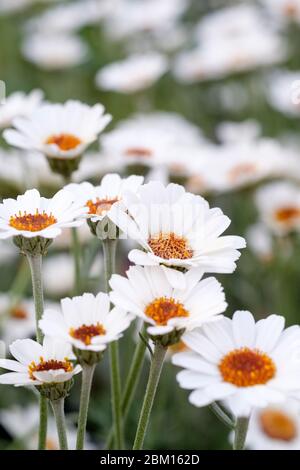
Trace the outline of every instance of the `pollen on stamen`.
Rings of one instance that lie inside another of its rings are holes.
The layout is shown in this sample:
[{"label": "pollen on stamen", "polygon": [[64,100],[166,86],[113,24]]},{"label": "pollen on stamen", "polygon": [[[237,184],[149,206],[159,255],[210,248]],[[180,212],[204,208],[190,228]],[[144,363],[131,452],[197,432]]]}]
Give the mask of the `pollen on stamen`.
[{"label": "pollen on stamen", "polygon": [[106,335],[106,331],[104,327],[99,323],[98,323],[94,325],[86,325],[84,324],[78,328],[77,329],[71,328],[69,332],[70,336],[80,341],[86,345],[90,345],[93,337],[102,335]]},{"label": "pollen on stamen", "polygon": [[33,232],[39,231],[44,229],[56,223],[57,219],[51,214],[53,213],[47,214],[44,210],[41,214],[37,208],[35,214],[27,214],[26,212],[22,213],[21,210],[18,215],[11,216],[9,221],[9,225],[17,230],[23,230]]},{"label": "pollen on stamen", "polygon": [[82,142],[79,138],[71,134],[63,133],[64,134],[53,135],[47,138],[48,139],[44,142],[48,145],[54,144],[58,146],[61,150],[66,151],[72,150],[79,146]]},{"label": "pollen on stamen", "polygon": [[36,372],[40,372],[52,370],[58,370],[62,369],[66,372],[72,372],[73,370],[73,365],[66,357],[63,361],[59,360],[52,359],[45,361],[43,357],[40,357],[40,361],[37,365],[33,360],[28,367],[28,369],[29,375],[32,380],[35,380],[34,373]]},{"label": "pollen on stamen", "polygon": [[148,304],[145,310],[145,314],[156,322],[157,325],[161,326],[165,326],[170,319],[178,317],[189,317],[189,312],[184,308],[183,304],[179,302],[172,298],[161,297],[156,299],[152,303]]},{"label": "pollen on stamen", "polygon": [[173,233],[165,234],[161,232],[158,236],[152,237],[147,241],[154,254],[159,257],[165,259],[189,259],[193,257],[193,250],[189,246],[188,241],[183,237],[178,236]]},{"label": "pollen on stamen", "polygon": [[258,350],[252,350],[246,347],[231,351],[227,355],[223,357],[218,366],[220,372],[224,381],[232,384],[238,387],[246,387],[265,384],[275,376],[276,372],[276,367],[272,359],[266,354]]},{"label": "pollen on stamen", "polygon": [[102,199],[98,198],[97,197],[95,201],[89,199],[86,203],[86,207],[87,206],[89,210],[89,214],[101,215],[105,215],[111,208],[113,204],[114,204],[120,200],[118,197],[114,197],[116,198],[106,198]]}]

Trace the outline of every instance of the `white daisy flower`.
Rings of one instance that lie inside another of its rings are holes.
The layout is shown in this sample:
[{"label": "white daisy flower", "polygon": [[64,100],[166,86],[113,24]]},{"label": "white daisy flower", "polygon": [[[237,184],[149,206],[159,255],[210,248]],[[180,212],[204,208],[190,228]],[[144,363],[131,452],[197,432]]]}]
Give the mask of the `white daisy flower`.
[{"label": "white daisy flower", "polygon": [[191,351],[177,354],[172,359],[173,364],[185,368],[177,376],[177,380],[182,388],[193,390],[188,400],[197,407],[205,406],[215,401],[222,400],[235,416],[249,416],[253,408],[264,408],[269,405],[283,402],[289,397],[296,395],[300,389],[299,366],[300,340],[300,330],[298,326],[289,327],[284,331],[285,318],[274,314],[256,323],[251,313],[246,311],[237,311],[231,320],[225,317],[218,322],[211,324],[205,324],[202,329],[188,333],[183,336],[184,341]]},{"label": "white daisy flower", "polygon": [[272,234],[264,223],[259,222],[250,226],[247,230],[246,233],[247,246],[260,260],[264,262],[268,262],[272,259],[274,254],[273,245],[273,241]]},{"label": "white daisy flower", "polygon": [[0,107],[0,129],[3,129],[12,125],[13,120],[18,117],[23,117],[28,116],[39,107],[44,96],[42,90],[33,90],[27,95],[23,92],[16,92],[6,97],[4,103]]},{"label": "white daisy flower", "polygon": [[284,22],[289,21],[293,21],[300,22],[300,0],[262,0],[262,3],[268,8],[270,13],[273,14],[276,19],[283,20]]},{"label": "white daisy flower", "polygon": [[152,53],[149,52],[145,54],[135,54],[122,61],[109,64],[100,69],[96,76],[96,84],[98,88],[105,90],[110,90],[127,94],[128,93],[133,93],[147,88],[153,85],[167,70],[168,66],[166,58],[162,55],[154,52]]},{"label": "white daisy flower", "polygon": [[89,52],[88,47],[84,41],[79,36],[68,34],[56,34],[34,33],[24,38],[22,45],[22,53],[25,59],[42,69],[49,71],[59,70],[80,65],[88,60]]},{"label": "white daisy flower", "polygon": [[[128,236],[136,240],[141,246],[143,250],[136,249],[129,252],[129,259],[136,264],[147,265],[157,265],[162,264],[170,267],[187,268],[200,267],[205,272],[211,272],[228,273],[233,272],[236,266],[235,262],[240,256],[238,249],[245,247],[245,239],[235,236],[220,236],[230,224],[230,219],[223,214],[219,208],[210,209],[207,201],[201,197],[186,192],[183,186],[170,183],[166,188],[161,182],[151,182],[141,187],[137,195],[128,194],[123,198],[123,202],[113,207],[110,216],[111,220]],[[177,271],[179,277],[181,272]]]},{"label": "white daisy flower", "polygon": [[[300,71],[278,70],[271,73],[267,83],[267,94],[268,100],[272,107],[290,117],[299,117],[300,111],[299,89],[300,77]],[[299,9],[300,7],[300,1],[299,3]]]},{"label": "white daisy flower", "polygon": [[11,371],[0,376],[0,384],[11,384],[17,386],[25,386],[30,385],[39,386],[45,384],[49,385],[68,381],[75,375],[81,372],[81,367],[78,365],[74,366],[72,362],[74,358],[69,344],[52,338],[45,337],[42,345],[30,339],[18,340],[11,344],[10,349],[11,354],[17,360],[4,359],[0,359],[0,367]]},{"label": "white daisy flower", "polygon": [[76,202],[70,192],[65,190],[61,190],[50,199],[42,197],[36,189],[32,189],[27,191],[16,199],[5,199],[0,205],[0,239],[4,239],[17,236],[22,236],[27,238],[40,237],[48,239],[52,239],[61,234],[63,228],[68,227],[79,227],[84,221],[84,217],[87,211],[85,207]]},{"label": "white daisy flower", "polygon": [[150,335],[164,335],[173,331],[184,330],[190,331],[206,322],[214,321],[219,318],[219,314],[225,311],[227,306],[222,286],[215,278],[208,278],[202,281],[200,270],[191,270],[184,274],[184,281],[179,289],[172,281],[172,275],[166,276],[165,271],[162,266],[131,266],[127,272],[127,278],[117,275],[113,275],[110,281],[111,291],[110,296],[111,300],[117,307],[124,308],[131,313],[143,319],[149,326],[147,330]]},{"label": "white daisy flower", "polygon": [[299,403],[293,400],[290,400],[283,404],[270,406],[261,410],[255,410],[251,416],[247,436],[247,448],[254,450],[300,450],[300,414]]},{"label": "white daisy flower", "polygon": [[52,310],[46,309],[38,325],[46,335],[59,339],[68,343],[76,348],[81,350],[98,351],[104,351],[109,343],[118,340],[129,326],[132,318],[125,310],[117,308],[110,309],[110,300],[108,295],[101,292],[95,296],[92,294],[86,293],[79,297],[68,298],[62,299],[61,304],[62,313]]},{"label": "white daisy flower", "polygon": [[14,120],[13,124],[16,129],[8,129],[3,133],[4,137],[9,144],[23,149],[39,151],[48,157],[61,159],[66,158],[76,158],[83,154],[89,145],[96,140],[101,131],[107,126],[111,119],[110,115],[104,113],[104,108],[100,103],[91,107],[78,101],[69,100],[63,104],[45,104],[38,109],[27,118],[19,118]]},{"label": "white daisy flower", "polygon": [[143,177],[141,176],[132,175],[126,178],[122,178],[117,174],[108,174],[103,177],[99,186],[93,186],[90,182],[85,182],[78,184],[72,183],[66,186],[65,189],[73,194],[74,198],[79,205],[85,206],[88,211],[88,216],[92,222],[98,222],[107,216],[110,217],[111,210],[114,205],[123,199],[123,195],[126,193],[136,193],[143,182]]},{"label": "white daisy flower", "polygon": [[255,196],[255,201],[262,221],[277,235],[285,235],[293,231],[300,231],[300,192],[299,187],[295,184],[288,182],[281,181],[279,182],[270,183],[258,189]]}]

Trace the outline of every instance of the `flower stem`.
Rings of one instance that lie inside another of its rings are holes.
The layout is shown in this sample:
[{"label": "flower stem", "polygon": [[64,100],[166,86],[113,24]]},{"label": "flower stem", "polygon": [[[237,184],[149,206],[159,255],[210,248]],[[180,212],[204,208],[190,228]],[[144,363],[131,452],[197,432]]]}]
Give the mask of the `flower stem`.
[{"label": "flower stem", "polygon": [[72,248],[74,260],[74,268],[75,273],[74,286],[74,295],[79,295],[81,292],[81,261],[80,244],[77,229],[73,227],[71,230],[72,236]]},{"label": "flower stem", "polygon": [[233,450],[243,450],[245,445],[248,428],[249,422],[249,417],[238,417],[237,420],[235,428],[235,433],[233,446]]},{"label": "flower stem", "polygon": [[[146,346],[145,342],[140,339],[136,347],[127,379],[125,385],[125,390],[122,396],[122,405],[123,425],[125,422],[130,409],[135,392],[140,376],[144,360]],[[113,429],[111,429],[107,442],[106,447],[107,449],[111,449],[114,443],[114,436]],[[145,326],[142,331],[142,335],[145,331]]]},{"label": "flower stem", "polygon": [[[119,360],[119,348],[116,340],[109,345],[110,366],[111,388],[112,412],[113,417],[114,439],[116,449],[121,450],[123,447],[123,431],[122,414],[121,391],[120,367]],[[103,247],[105,271],[105,286],[106,292],[109,292],[109,281],[112,275],[115,271],[115,263],[116,255],[117,239],[107,238],[103,240]]]},{"label": "flower stem", "polygon": [[60,450],[68,450],[68,446],[66,428],[64,409],[64,398],[61,398],[57,400],[52,400],[51,403],[56,423],[59,442],[60,448]]},{"label": "flower stem", "polygon": [[164,360],[167,350],[167,348],[163,346],[159,343],[156,343],[150,369],[149,377],[145,395],[140,416],[133,447],[133,450],[142,450],[143,445],[149,422],[150,415],[152,410],[153,404],[157,389],[163,365]]},{"label": "flower stem", "polygon": [[225,412],[216,402],[215,402],[210,405],[210,408],[214,414],[218,417],[219,420],[223,422],[223,424],[224,424],[231,429],[233,429],[235,428],[235,424],[231,418]]},{"label": "flower stem", "polygon": [[96,364],[92,365],[84,364],[82,366],[82,382],[81,389],[80,406],[78,422],[77,440],[76,447],[77,450],[84,450],[84,445],[86,429],[87,419],[89,404],[90,395],[92,382]]},{"label": "flower stem", "polygon": [[[43,336],[42,332],[39,327],[39,320],[41,319],[44,309],[43,285],[42,282],[42,255],[32,255],[28,253],[27,257],[30,268],[32,281],[32,287],[35,307],[36,329],[36,337],[37,341],[41,344],[43,340]],[[47,429],[47,423],[48,407],[47,398],[43,396],[40,396],[40,411],[39,432],[39,436],[38,449],[41,450],[45,449],[46,445]]]}]

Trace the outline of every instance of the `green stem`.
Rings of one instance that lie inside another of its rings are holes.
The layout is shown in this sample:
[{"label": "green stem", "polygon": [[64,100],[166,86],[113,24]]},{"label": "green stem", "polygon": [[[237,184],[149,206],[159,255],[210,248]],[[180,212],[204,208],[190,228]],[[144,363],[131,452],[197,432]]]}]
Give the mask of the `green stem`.
[{"label": "green stem", "polygon": [[150,369],[149,377],[145,395],[140,416],[133,447],[133,450],[140,450],[142,449],[149,422],[150,415],[152,410],[153,404],[157,389],[163,365],[164,360],[167,350],[167,348],[163,346],[159,343],[156,343]]},{"label": "green stem", "polygon": [[216,402],[215,402],[210,405],[210,408],[214,414],[218,417],[219,420],[223,422],[223,424],[224,424],[231,429],[233,429],[235,428],[235,424],[233,421],[223,410]]},{"label": "green stem", "polygon": [[[114,439],[116,449],[120,450],[123,449],[123,444],[124,440],[123,435],[122,410],[121,395],[121,382],[120,375],[119,352],[118,344],[116,341],[111,343],[109,347],[110,365],[111,389],[112,413],[113,417]],[[115,271],[116,250],[117,244],[117,239],[107,238],[103,240],[103,248],[105,272],[105,288],[106,292],[109,292],[109,281],[112,275]]]},{"label": "green stem", "polygon": [[[146,346],[145,342],[140,339],[136,347],[130,369],[127,378],[125,385],[125,390],[122,396],[122,404],[123,424],[125,424],[127,416],[129,412],[136,389],[140,376],[144,360]],[[114,436],[113,429],[111,429],[109,435],[108,440],[106,446],[107,449],[111,449],[113,445],[114,441]],[[143,335],[147,329],[144,325],[142,332]]]},{"label": "green stem", "polygon": [[96,365],[82,364],[82,381],[81,390],[80,405],[78,423],[77,439],[76,448],[78,450],[83,450],[84,448],[87,419],[89,404],[91,389],[92,382],[95,369]]},{"label": "green stem", "polygon": [[75,275],[74,284],[74,294],[76,295],[80,295],[81,291],[81,255],[80,244],[77,230],[74,226],[71,230],[72,236],[72,248],[74,260]]},{"label": "green stem", "polygon": [[56,423],[57,430],[60,448],[60,450],[68,450],[68,446],[66,428],[64,409],[64,398],[59,398],[61,399],[51,401],[51,403]]},{"label": "green stem", "polygon": [[243,450],[245,445],[246,439],[249,423],[249,417],[239,417],[241,418],[237,418],[237,420],[235,428],[235,433],[233,446],[233,450]]},{"label": "green stem", "polygon": [[[42,255],[35,255],[27,254],[27,257],[30,268],[32,281],[32,287],[35,307],[36,329],[36,338],[39,343],[42,344],[43,338],[43,334],[39,327],[39,321],[43,315],[44,307],[43,287],[42,278]],[[48,404],[47,398],[43,396],[40,396],[40,411],[39,432],[39,436],[38,449],[43,451],[46,447],[47,427]]]}]

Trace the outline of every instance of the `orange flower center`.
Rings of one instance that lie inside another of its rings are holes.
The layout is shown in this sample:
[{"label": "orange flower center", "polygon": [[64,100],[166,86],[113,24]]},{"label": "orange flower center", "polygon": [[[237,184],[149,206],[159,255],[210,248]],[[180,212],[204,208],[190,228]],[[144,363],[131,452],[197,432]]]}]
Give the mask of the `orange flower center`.
[{"label": "orange flower center", "polygon": [[35,372],[39,372],[53,370],[57,370],[61,369],[65,371],[65,372],[69,372],[73,371],[73,365],[66,357],[64,361],[60,361],[52,359],[50,360],[45,361],[42,356],[41,358],[40,356],[40,362],[41,363],[37,364],[33,361],[31,363],[28,367],[29,375],[32,380],[35,380],[34,374]]},{"label": "orange flower center", "polygon": [[184,308],[183,304],[177,301],[172,298],[161,297],[154,300],[154,301],[147,305],[145,312],[146,316],[150,317],[155,321],[157,325],[163,326],[167,325],[168,320],[178,317],[189,317],[189,312]]},{"label": "orange flower center", "polygon": [[81,144],[81,140],[77,137],[71,134],[63,134],[53,135],[48,138],[45,143],[48,145],[54,144],[58,146],[61,150],[66,151],[68,151],[74,149]]},{"label": "orange flower center", "polygon": [[101,215],[105,215],[111,208],[113,204],[114,204],[120,200],[117,196],[116,198],[110,198],[112,199],[107,198],[103,199],[96,198],[96,201],[88,200],[86,204],[86,205],[89,209],[89,214]]},{"label": "orange flower center", "polygon": [[188,348],[185,343],[181,340],[180,341],[170,346],[169,347],[169,351],[172,355],[180,352],[184,352],[188,350]]},{"label": "orange flower center", "polygon": [[148,240],[148,243],[152,250],[155,255],[164,259],[189,259],[193,257],[193,252],[190,248],[187,241],[184,237],[180,237],[173,233],[165,234],[162,233],[157,236],[153,237]]},{"label": "orange flower center", "polygon": [[222,359],[218,366],[224,381],[232,384],[238,387],[246,387],[265,384],[275,376],[276,368],[271,358],[258,350],[252,350],[246,347],[245,348],[237,349],[230,352],[225,356]]},{"label": "orange flower center", "polygon": [[56,223],[57,219],[51,214],[46,214],[44,210],[41,214],[37,209],[35,214],[28,214],[25,212],[21,214],[21,210],[18,215],[11,216],[10,218],[9,225],[14,228],[18,230],[22,230],[34,232],[42,230]]},{"label": "orange flower center", "polygon": [[24,320],[28,318],[28,312],[21,306],[16,306],[10,310],[10,316],[14,319],[20,320]]},{"label": "orange flower center", "polygon": [[94,325],[85,325],[85,324],[80,327],[76,329],[71,328],[69,332],[70,335],[74,338],[82,342],[86,345],[90,345],[91,343],[92,338],[96,336],[105,335],[106,331],[104,327],[99,323],[98,323]]},{"label": "orange flower center", "polygon": [[46,450],[50,450],[51,451],[55,450],[59,450],[59,448],[57,444],[54,439],[48,438],[47,437],[46,444]]},{"label": "orange flower center", "polygon": [[300,217],[300,210],[298,207],[294,207],[290,206],[291,207],[283,207],[279,209],[275,212],[275,217],[278,222],[286,223],[292,222],[296,219]]},{"label": "orange flower center", "polygon": [[133,148],[128,148],[125,153],[125,155],[131,157],[135,157],[148,158],[152,156],[152,151],[149,149],[141,147],[131,147]]},{"label": "orange flower center", "polygon": [[285,13],[283,14],[289,17],[293,17],[297,15],[297,6],[293,3],[295,2],[287,2],[284,6],[283,12]]},{"label": "orange flower center", "polygon": [[259,419],[261,428],[266,435],[271,438],[280,440],[288,442],[291,441],[297,437],[297,427],[293,419],[289,416],[281,411],[274,409],[269,408],[261,412]]}]

